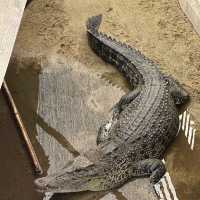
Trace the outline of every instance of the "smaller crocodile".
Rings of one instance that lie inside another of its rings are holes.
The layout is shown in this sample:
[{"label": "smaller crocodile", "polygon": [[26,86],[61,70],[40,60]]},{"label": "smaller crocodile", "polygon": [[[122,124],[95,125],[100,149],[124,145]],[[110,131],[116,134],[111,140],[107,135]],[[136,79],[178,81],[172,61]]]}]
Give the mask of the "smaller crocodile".
[{"label": "smaller crocodile", "polygon": [[97,162],[86,167],[69,172],[66,168],[53,175],[37,179],[35,182],[41,191],[58,193],[63,192],[95,191],[108,190],[119,187],[133,178],[149,176],[152,184],[156,184],[165,173],[165,166],[161,160],[167,148],[175,138],[177,134],[179,125],[178,110],[178,106],[186,103],[189,99],[189,95],[178,82],[171,77],[167,76],[160,72],[158,66],[144,56],[137,50],[117,41],[98,31],[102,16],[100,15],[89,18],[87,22],[87,33],[89,45],[93,51],[105,61],[116,66],[119,71],[123,74],[130,84],[133,89],[131,92],[123,96],[113,109],[113,117],[110,122],[101,126],[98,133],[97,140],[98,149],[104,154]]}]

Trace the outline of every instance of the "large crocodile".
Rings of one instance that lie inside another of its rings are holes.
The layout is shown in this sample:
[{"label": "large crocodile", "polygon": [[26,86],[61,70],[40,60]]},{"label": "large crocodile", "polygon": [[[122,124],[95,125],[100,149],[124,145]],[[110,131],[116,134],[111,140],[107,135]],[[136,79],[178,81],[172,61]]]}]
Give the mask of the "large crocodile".
[{"label": "large crocodile", "polygon": [[99,32],[98,30],[102,16],[100,15],[89,18],[87,22],[87,30],[88,42],[93,51],[105,61],[116,66],[119,71],[126,77],[133,89],[133,91],[122,97],[118,103],[113,108],[113,116],[110,122],[100,127],[97,138],[97,143],[99,150],[103,152],[101,159],[87,167],[71,171],[64,169],[59,173],[45,177],[37,179],[35,183],[39,187],[40,191],[47,192],[75,192],[88,190],[93,191],[109,190],[120,186],[129,180],[139,177],[150,176],[150,182],[153,184],[157,183],[166,171],[162,159],[167,148],[177,135],[179,125],[178,110],[178,106],[187,102],[189,98],[188,94],[176,80],[160,72],[157,65],[145,57],[138,51]]}]

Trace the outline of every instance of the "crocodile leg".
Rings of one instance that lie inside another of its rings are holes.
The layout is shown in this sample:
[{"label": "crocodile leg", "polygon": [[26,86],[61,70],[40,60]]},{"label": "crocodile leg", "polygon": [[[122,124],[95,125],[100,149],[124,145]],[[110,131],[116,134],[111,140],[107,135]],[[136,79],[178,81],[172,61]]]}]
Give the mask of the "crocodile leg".
[{"label": "crocodile leg", "polygon": [[99,127],[99,128],[97,136],[96,143],[98,145],[103,142],[104,142],[110,138],[110,129],[112,125],[112,122],[107,122],[103,124]]},{"label": "crocodile leg", "polygon": [[189,95],[188,93],[182,86],[179,82],[170,76],[164,75],[163,75],[167,85],[168,85],[171,95],[174,100],[174,102],[176,105],[177,106],[181,106],[186,104],[189,100]]},{"label": "crocodile leg", "polygon": [[138,96],[141,90],[141,88],[137,87],[136,89],[130,92],[129,93],[122,96],[118,103],[115,104],[112,109],[113,111],[113,119],[117,119],[122,110],[125,109],[126,106]]},{"label": "crocodile leg", "polygon": [[117,120],[119,115],[124,108],[132,101],[138,96],[141,90],[138,86],[136,89],[121,97],[121,98],[118,103],[115,104],[112,109],[113,113],[113,116],[111,121],[107,121],[107,122],[101,125],[98,131],[97,139],[96,141],[97,145],[98,145],[103,142],[104,142],[110,138],[111,131],[110,131],[113,126]]},{"label": "crocodile leg", "polygon": [[156,184],[163,176],[165,174],[166,170],[164,163],[161,160],[157,159],[144,159],[146,160],[139,161],[136,168],[136,176],[143,176],[150,175],[150,181],[152,184]]},{"label": "crocodile leg", "polygon": [[119,115],[124,108],[132,101],[138,96],[141,90],[139,87],[134,90],[123,96],[121,98],[118,103],[115,104],[112,109],[113,113],[113,116],[111,121],[110,122],[108,121],[100,126],[100,128],[99,128],[96,142],[97,144],[98,145],[103,142],[104,142],[110,138],[111,131],[110,133],[111,128],[118,118]]}]

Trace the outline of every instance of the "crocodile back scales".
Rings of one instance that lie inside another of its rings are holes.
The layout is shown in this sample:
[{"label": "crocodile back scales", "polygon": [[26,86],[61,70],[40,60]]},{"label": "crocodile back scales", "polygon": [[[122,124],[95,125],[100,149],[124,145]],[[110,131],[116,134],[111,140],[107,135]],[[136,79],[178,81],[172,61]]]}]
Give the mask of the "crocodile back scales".
[{"label": "crocodile back scales", "polygon": [[115,127],[115,135],[102,147],[104,152],[108,154],[112,153],[120,156],[119,152],[131,151],[137,153],[134,160],[141,160],[149,157],[158,158],[162,157],[167,147],[177,134],[178,128],[178,114],[166,83],[162,75],[159,71],[157,65],[148,59],[137,50],[117,41],[93,28],[87,30],[88,42],[93,51],[105,61],[114,65],[127,79],[133,88],[138,86],[142,88],[140,94],[123,110]]}]

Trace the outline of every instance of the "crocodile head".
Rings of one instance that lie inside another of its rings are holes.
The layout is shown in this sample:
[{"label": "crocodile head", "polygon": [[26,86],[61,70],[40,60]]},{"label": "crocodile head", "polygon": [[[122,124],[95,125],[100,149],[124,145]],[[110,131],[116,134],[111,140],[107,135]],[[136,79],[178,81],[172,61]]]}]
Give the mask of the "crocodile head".
[{"label": "crocodile head", "polygon": [[45,177],[39,178],[34,181],[36,188],[37,191],[40,192],[51,192],[49,191],[53,192],[51,191],[57,192],[58,188],[59,188],[57,184],[56,185],[55,177],[53,176],[49,176]]},{"label": "crocodile head", "polygon": [[69,193],[87,191],[99,191],[104,189],[104,185],[106,180],[104,176],[104,171],[103,173],[101,166],[100,168],[92,163],[88,162],[88,161],[85,157],[81,156],[74,159],[76,160],[72,162],[69,162],[65,167],[61,169],[57,172],[53,174],[50,174],[45,177],[43,177],[36,179],[34,183],[35,183],[36,190],[39,192],[46,193]]},{"label": "crocodile head", "polygon": [[54,193],[67,193],[84,191],[88,190],[88,179],[83,177],[83,179],[81,176],[79,177],[72,173],[66,172],[63,168],[60,172],[52,175],[49,175],[45,177],[39,178],[34,181],[35,185],[37,191],[43,193],[49,192]]}]

